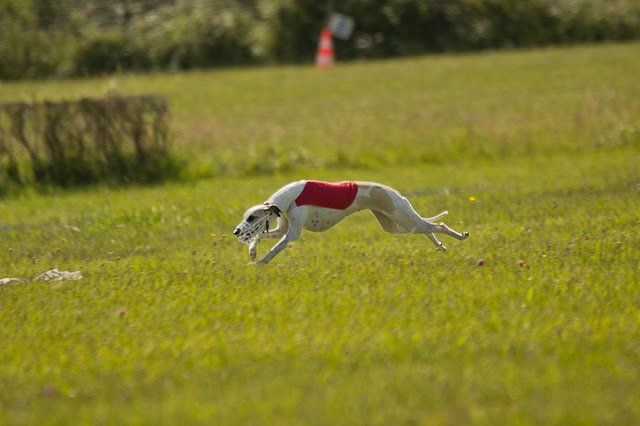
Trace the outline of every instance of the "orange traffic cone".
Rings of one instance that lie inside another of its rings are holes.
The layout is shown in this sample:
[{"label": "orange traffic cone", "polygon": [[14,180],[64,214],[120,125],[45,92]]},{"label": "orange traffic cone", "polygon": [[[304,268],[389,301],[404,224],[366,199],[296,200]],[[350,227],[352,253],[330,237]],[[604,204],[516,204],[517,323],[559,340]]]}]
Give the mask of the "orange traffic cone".
[{"label": "orange traffic cone", "polygon": [[334,63],[334,55],[331,35],[331,31],[327,28],[323,28],[321,32],[320,39],[318,46],[316,57],[316,67],[326,69],[328,69],[332,67]]}]

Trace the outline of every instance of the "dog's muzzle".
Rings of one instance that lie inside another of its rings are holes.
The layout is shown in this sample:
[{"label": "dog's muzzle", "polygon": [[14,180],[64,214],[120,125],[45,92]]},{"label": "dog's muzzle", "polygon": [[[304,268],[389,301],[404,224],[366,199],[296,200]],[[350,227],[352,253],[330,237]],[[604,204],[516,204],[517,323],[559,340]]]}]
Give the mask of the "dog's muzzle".
[{"label": "dog's muzzle", "polygon": [[268,216],[264,216],[253,223],[251,223],[244,221],[235,229],[233,233],[238,239],[241,242],[248,245],[259,239],[261,234],[268,231]]}]

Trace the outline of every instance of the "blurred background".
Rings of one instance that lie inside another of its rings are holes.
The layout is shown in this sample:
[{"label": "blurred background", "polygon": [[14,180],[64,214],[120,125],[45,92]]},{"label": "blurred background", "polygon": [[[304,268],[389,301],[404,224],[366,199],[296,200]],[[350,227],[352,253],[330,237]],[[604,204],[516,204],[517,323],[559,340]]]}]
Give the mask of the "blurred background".
[{"label": "blurred background", "polygon": [[335,40],[336,57],[341,60],[390,57],[435,52],[521,47],[640,38],[640,2],[636,0],[348,0],[341,1],[284,0],[3,0],[0,4],[0,79],[83,76],[123,71],[178,70],[226,66],[285,63],[310,63],[313,59],[320,32],[330,13],[336,11],[354,18],[355,31],[349,40]]}]

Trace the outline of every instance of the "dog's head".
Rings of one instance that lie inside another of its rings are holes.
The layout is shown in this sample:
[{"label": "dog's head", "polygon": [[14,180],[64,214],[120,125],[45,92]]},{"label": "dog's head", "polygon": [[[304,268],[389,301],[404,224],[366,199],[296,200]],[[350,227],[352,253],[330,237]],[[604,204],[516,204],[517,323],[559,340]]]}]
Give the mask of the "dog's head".
[{"label": "dog's head", "polygon": [[250,244],[255,241],[260,239],[263,234],[269,231],[270,222],[273,223],[277,218],[281,216],[281,211],[275,204],[265,204],[261,205],[257,205],[250,208],[244,213],[242,221],[238,224],[233,233],[243,244]]}]

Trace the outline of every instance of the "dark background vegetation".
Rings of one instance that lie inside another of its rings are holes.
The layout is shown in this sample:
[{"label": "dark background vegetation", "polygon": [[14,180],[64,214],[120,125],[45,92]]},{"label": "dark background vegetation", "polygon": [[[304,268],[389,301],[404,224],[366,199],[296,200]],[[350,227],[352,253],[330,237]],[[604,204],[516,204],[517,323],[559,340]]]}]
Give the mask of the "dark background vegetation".
[{"label": "dark background vegetation", "polygon": [[0,79],[94,75],[118,71],[173,70],[247,64],[311,62],[314,54],[319,31],[331,9],[353,16],[356,22],[356,32],[349,41],[335,41],[339,59],[377,58],[433,52],[519,47],[640,38],[640,2],[635,0],[350,0],[332,2],[311,0],[286,1],[282,0],[89,0],[5,0],[0,3]]},{"label": "dark background vegetation", "polygon": [[124,183],[133,182],[151,182],[176,177],[182,166],[180,160],[174,156],[170,149],[168,137],[168,107],[165,99],[157,96],[109,96],[105,98],[86,98],[74,101],[31,103],[19,102],[0,104],[0,196],[11,186],[39,183],[67,186],[100,182]]}]

